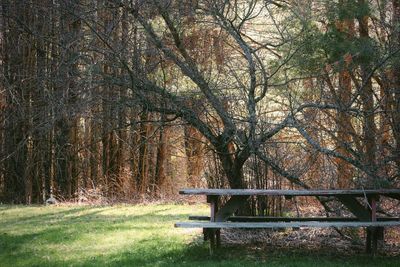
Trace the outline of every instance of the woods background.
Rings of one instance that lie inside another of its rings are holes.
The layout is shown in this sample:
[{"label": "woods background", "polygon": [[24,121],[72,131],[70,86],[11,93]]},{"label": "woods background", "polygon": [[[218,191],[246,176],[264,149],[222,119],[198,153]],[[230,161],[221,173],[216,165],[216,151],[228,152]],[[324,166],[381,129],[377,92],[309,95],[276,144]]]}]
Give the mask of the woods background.
[{"label": "woods background", "polygon": [[400,0],[278,1],[136,0],[26,0],[20,1],[2,0],[0,16],[1,67],[0,88],[0,195],[1,201],[17,203],[43,203],[51,194],[60,200],[88,200],[100,197],[122,200],[173,197],[181,187],[284,188],[365,188],[398,187],[400,179]]}]

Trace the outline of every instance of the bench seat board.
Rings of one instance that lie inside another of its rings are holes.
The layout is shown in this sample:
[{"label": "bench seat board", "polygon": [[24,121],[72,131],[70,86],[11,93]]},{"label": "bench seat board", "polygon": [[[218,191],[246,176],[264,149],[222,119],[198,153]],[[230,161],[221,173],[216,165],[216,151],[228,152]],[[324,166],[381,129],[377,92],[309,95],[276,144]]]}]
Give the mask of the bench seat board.
[{"label": "bench seat board", "polygon": [[218,196],[227,195],[241,195],[248,196],[255,195],[278,196],[335,196],[348,195],[356,197],[361,197],[375,195],[381,195],[396,198],[400,198],[400,189],[387,189],[365,190],[360,189],[350,190],[274,190],[252,189],[183,189],[179,191],[180,194],[189,195],[214,195]]},{"label": "bench seat board", "polygon": [[313,228],[336,227],[356,227],[354,228],[363,227],[387,227],[400,226],[400,221],[388,221],[366,222],[329,222],[309,221],[307,222],[246,222],[179,222],[175,223],[175,227],[184,228],[209,228],[213,229],[224,228],[294,228],[304,227],[307,228]]},{"label": "bench seat board", "polygon": [[[361,220],[355,217],[282,217],[260,216],[232,216],[227,218],[227,221],[234,222],[280,222],[303,221],[335,221],[339,222],[346,221],[352,221],[356,222]],[[189,216],[189,220],[202,221],[210,221],[210,216]],[[399,221],[400,219],[399,217],[377,217],[377,221]],[[366,221],[370,223],[370,220]]]}]

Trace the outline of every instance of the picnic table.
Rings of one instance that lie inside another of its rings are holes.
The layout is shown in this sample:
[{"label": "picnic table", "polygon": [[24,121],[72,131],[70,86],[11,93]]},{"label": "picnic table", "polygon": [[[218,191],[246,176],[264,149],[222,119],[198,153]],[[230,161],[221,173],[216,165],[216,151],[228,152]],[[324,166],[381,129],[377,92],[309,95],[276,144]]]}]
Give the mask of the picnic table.
[{"label": "picnic table", "polygon": [[[190,216],[188,220],[197,220],[189,222],[179,222],[175,223],[175,227],[191,228],[203,228],[204,240],[210,240],[210,252],[213,253],[214,249],[220,245],[220,228],[267,228],[276,229],[280,228],[323,227],[353,227],[357,228],[362,227],[366,227],[366,249],[367,253],[376,254],[378,240],[383,240],[384,227],[400,226],[400,221],[398,217],[386,217],[377,216],[377,207],[381,198],[384,197],[400,200],[400,189],[380,189],[366,190],[362,189],[342,190],[275,190],[253,189],[183,189],[178,192],[184,195],[205,195],[210,206],[210,216]],[[243,206],[251,196],[281,196],[287,198],[291,198],[299,196],[310,197],[324,197],[333,198],[343,204],[354,216],[352,217],[277,217],[255,216],[235,216],[235,212]],[[220,197],[230,197],[223,205],[220,205]]]}]

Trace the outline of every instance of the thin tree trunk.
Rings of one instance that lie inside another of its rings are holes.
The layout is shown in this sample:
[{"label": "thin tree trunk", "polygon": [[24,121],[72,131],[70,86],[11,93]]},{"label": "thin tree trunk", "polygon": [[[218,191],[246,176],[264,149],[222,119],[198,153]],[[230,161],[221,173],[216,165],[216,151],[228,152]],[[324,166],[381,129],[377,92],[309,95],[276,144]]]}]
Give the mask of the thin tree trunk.
[{"label": "thin tree trunk", "polygon": [[191,126],[186,126],[184,130],[185,132],[185,150],[187,159],[188,175],[188,182],[191,187],[198,187],[199,183],[199,177],[204,166],[204,160],[203,143],[202,136],[196,129]]},{"label": "thin tree trunk", "polygon": [[[157,185],[157,190],[161,193],[162,188],[166,178],[165,167],[164,167],[166,160],[166,149],[168,138],[168,130],[167,126],[162,125],[159,130],[159,138],[157,146],[156,164],[155,169],[155,185]],[[162,122],[160,123],[163,123],[165,119],[163,115],[162,116]]]},{"label": "thin tree trunk", "polygon": [[400,178],[400,58],[398,50],[400,49],[400,0],[392,0],[393,10],[393,26],[394,31],[392,34],[392,41],[393,45],[392,50],[393,52],[397,51],[394,62],[393,67],[393,79],[392,88],[394,92],[394,103],[392,113],[393,123],[392,121],[393,129],[393,133],[395,140],[395,151],[394,155],[396,159],[398,175]]},{"label": "thin tree trunk", "polygon": [[148,138],[149,130],[149,126],[146,122],[149,118],[149,113],[146,111],[144,109],[140,117],[141,122],[140,131],[140,139],[139,143],[140,147],[139,151],[138,170],[138,175],[136,183],[138,186],[138,190],[140,194],[144,194],[146,190],[149,183],[149,167],[148,165],[149,161],[148,156],[149,158],[148,145],[149,141]]},{"label": "thin tree trunk", "polygon": [[[350,128],[349,125],[351,125],[351,119],[346,111],[339,111],[337,115],[338,133],[337,139],[338,139],[337,147],[338,147],[337,151],[345,156],[350,156],[350,154],[345,146],[351,142]],[[338,99],[340,105],[344,108],[348,107],[350,103],[352,91],[352,86],[350,73],[347,69],[348,65],[346,64],[339,74],[339,78]],[[340,159],[336,159],[338,176],[338,188],[350,188],[354,170],[352,166],[344,160]],[[351,19],[346,19],[346,20],[338,22],[339,26],[338,30],[346,34],[349,39],[353,38],[354,34],[354,21]],[[343,5],[345,0],[339,1],[339,5]]]},{"label": "thin tree trunk", "polygon": [[[375,117],[374,106],[374,94],[370,74],[372,70],[369,63],[361,63],[361,69],[362,83],[364,86],[361,90],[361,97],[363,108],[363,114],[364,118],[363,122],[364,148],[364,154],[365,156],[364,163],[372,174],[376,171],[376,143],[375,139],[376,133]],[[368,23],[369,17],[365,16],[361,18],[358,18],[359,26],[359,32],[361,40],[369,41],[369,27]],[[367,187],[374,187],[378,185],[378,181],[375,181],[375,177],[368,177]],[[359,0],[360,7],[364,6],[367,3],[363,0]]]}]

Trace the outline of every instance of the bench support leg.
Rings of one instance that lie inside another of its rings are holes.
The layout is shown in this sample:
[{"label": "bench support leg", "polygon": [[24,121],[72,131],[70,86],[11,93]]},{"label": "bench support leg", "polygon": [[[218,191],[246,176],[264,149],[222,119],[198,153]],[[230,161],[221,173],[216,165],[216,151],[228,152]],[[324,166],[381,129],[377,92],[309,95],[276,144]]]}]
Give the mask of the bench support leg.
[{"label": "bench support leg", "polygon": [[375,227],[372,231],[372,253],[374,256],[377,252],[378,248],[377,244],[378,246],[377,230]]},{"label": "bench support leg", "polygon": [[220,229],[203,229],[204,242],[205,241],[210,241],[210,251],[214,249],[215,248],[220,248],[221,244],[220,231]]},{"label": "bench support leg", "polygon": [[381,249],[384,245],[384,227],[378,227],[376,228],[377,238],[378,248],[380,247]]},{"label": "bench support leg", "polygon": [[208,230],[205,228],[203,228],[203,239],[204,241],[208,241],[209,237]]},{"label": "bench support leg", "polygon": [[216,247],[219,248],[221,247],[221,242],[220,229],[218,229],[215,231],[216,241]]},{"label": "bench support leg", "polygon": [[366,230],[366,253],[369,254],[374,255],[377,253],[378,249],[378,244],[384,242],[384,228],[382,227],[368,227]]},{"label": "bench support leg", "polygon": [[367,231],[366,240],[366,253],[368,254],[375,255],[375,254],[377,250],[377,238],[376,229],[372,227],[369,227],[365,230]]},{"label": "bench support leg", "polygon": [[[207,234],[210,240],[210,254],[212,254],[212,252],[215,248],[219,248],[221,244],[220,229],[209,229],[209,230]],[[211,223],[216,221],[216,216],[218,212],[219,209],[218,204],[219,199],[218,196],[207,196],[207,202],[210,203],[211,214],[210,215],[210,219]]]},{"label": "bench support leg", "polygon": [[[382,239],[383,237],[383,227],[371,227],[367,228],[366,249],[367,253],[372,255],[373,257],[377,253],[378,247],[378,239]],[[369,205],[371,209],[371,221],[373,222],[377,221],[377,217],[376,213],[377,207],[377,202],[378,198],[377,196],[373,196],[368,198]]]},{"label": "bench support leg", "polygon": [[[377,236],[377,229],[375,228],[370,228],[369,233],[369,241],[367,249],[367,253],[368,253],[374,256],[376,254],[377,250],[378,239]],[[368,239],[368,236],[367,237]]]},{"label": "bench support leg", "polygon": [[207,231],[207,235],[209,238],[209,251],[211,256],[213,255],[216,247],[216,239],[215,230],[213,229],[206,229]]}]

